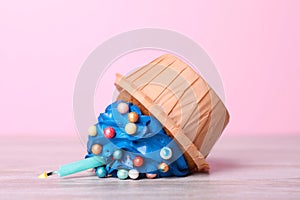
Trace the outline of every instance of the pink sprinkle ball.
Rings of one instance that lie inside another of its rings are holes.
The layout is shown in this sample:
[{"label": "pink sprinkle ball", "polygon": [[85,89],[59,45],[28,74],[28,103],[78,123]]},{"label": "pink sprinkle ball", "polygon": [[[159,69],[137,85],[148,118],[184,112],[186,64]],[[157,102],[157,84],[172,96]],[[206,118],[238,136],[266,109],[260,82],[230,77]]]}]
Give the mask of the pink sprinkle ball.
[{"label": "pink sprinkle ball", "polygon": [[106,127],[104,130],[104,136],[109,139],[113,138],[114,136],[115,138],[115,131],[113,127]]},{"label": "pink sprinkle ball", "polygon": [[136,156],[133,161],[133,165],[137,167],[141,167],[144,163],[144,161],[142,157],[140,156]]},{"label": "pink sprinkle ball", "polygon": [[156,178],[157,174],[154,174],[146,173],[146,177],[150,179],[152,179]]}]

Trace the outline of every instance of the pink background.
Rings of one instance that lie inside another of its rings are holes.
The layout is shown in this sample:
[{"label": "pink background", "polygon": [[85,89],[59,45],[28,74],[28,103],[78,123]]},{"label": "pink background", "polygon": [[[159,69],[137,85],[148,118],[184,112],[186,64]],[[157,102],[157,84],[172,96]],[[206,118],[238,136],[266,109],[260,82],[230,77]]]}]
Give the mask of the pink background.
[{"label": "pink background", "polygon": [[[214,62],[222,77],[226,93],[228,108],[231,114],[231,121],[225,134],[300,134],[299,118],[300,64],[299,54],[300,50],[300,30],[299,26],[300,16],[300,1],[295,0],[245,1],[233,0],[205,1],[138,1],[73,1],[60,1],[56,0],[40,1],[15,1],[1,1],[0,6],[0,89],[1,93],[0,116],[1,124],[0,135],[51,135],[72,136],[76,133],[72,109],[72,100],[75,81],[81,65],[94,48],[114,35],[137,28],[150,27],[169,29],[179,32],[191,38],[204,48]],[[101,97],[111,95],[112,87],[108,81],[106,87],[101,87],[101,80],[94,99],[100,103],[95,105],[95,113],[100,112],[105,102]],[[152,59],[156,52],[149,54],[151,58],[136,58],[131,55],[131,62],[138,66]],[[119,71],[131,68],[127,66]]]}]

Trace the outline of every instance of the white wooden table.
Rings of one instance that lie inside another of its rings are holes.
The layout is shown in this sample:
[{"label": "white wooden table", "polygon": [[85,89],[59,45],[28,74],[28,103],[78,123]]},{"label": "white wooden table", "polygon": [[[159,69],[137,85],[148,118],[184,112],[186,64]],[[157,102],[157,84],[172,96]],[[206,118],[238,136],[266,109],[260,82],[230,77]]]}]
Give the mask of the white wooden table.
[{"label": "white wooden table", "polygon": [[71,138],[29,137],[0,137],[0,199],[101,199],[181,199],[262,199],[295,199],[300,200],[300,136],[232,136],[224,134],[219,140],[208,158],[211,168],[211,174],[197,174],[182,178],[174,178],[134,180],[128,180],[122,181],[115,178],[99,179],[90,172],[86,172],[65,178],[51,177],[47,179],[36,179],[42,171],[55,169],[60,165],[83,158],[85,151],[84,146],[78,141],[77,137]]}]

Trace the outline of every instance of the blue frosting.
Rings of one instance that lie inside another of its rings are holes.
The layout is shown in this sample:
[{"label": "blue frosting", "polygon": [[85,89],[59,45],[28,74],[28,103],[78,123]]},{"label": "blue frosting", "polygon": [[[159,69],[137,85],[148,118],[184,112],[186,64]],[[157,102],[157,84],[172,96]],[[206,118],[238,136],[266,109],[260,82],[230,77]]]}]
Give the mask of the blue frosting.
[{"label": "blue frosting", "polygon": [[[122,114],[118,112],[117,107],[121,101],[116,101],[106,108],[105,113],[101,113],[98,119],[98,123],[95,125],[97,129],[97,136],[89,136],[87,147],[88,154],[86,157],[94,156],[91,150],[92,145],[97,144],[102,145],[102,151],[100,155],[105,157],[107,162],[106,167],[107,173],[117,177],[117,169],[137,169],[140,173],[140,178],[145,177],[145,173],[153,173],[157,174],[157,177],[180,176],[184,176],[188,174],[188,166],[183,156],[181,151],[175,142],[166,134],[158,120],[151,116],[143,115],[140,110],[139,107],[131,103],[127,103],[129,107],[129,112],[135,112],[139,115],[139,119],[135,123],[137,127],[137,132],[133,135],[128,135],[125,131],[125,126],[128,122],[128,113]],[[170,159],[166,160],[160,157],[160,150],[164,147],[169,147],[172,151],[172,156]],[[114,138],[108,139],[104,137],[103,130],[107,127],[113,127],[116,134]],[[139,167],[133,166],[133,160],[137,156],[141,156],[145,163]],[[168,164],[169,168],[168,172],[163,172],[158,169],[159,163],[164,163]],[[113,152],[118,149],[122,151],[122,158],[118,160],[113,159]]]}]

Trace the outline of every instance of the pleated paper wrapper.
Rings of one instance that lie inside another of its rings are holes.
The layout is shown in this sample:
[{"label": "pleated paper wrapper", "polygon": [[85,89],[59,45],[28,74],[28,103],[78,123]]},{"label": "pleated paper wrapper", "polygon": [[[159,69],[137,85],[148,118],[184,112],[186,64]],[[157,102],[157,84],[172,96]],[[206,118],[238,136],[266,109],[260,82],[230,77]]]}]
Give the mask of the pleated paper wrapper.
[{"label": "pleated paper wrapper", "polygon": [[227,110],[223,103],[213,90],[198,73],[197,73],[187,64],[178,58],[170,54],[166,54],[159,57],[150,63],[125,76],[118,74],[116,76],[115,86],[120,93],[118,99],[133,103],[139,106],[144,114],[153,116],[160,121],[168,135],[174,139],[184,153],[185,158],[187,161],[191,172],[201,171],[204,172],[209,172],[209,166],[205,159],[220,136],[229,121],[229,115]]}]

